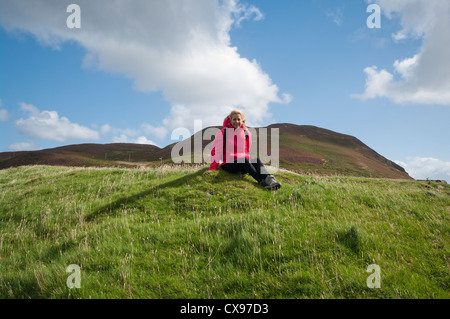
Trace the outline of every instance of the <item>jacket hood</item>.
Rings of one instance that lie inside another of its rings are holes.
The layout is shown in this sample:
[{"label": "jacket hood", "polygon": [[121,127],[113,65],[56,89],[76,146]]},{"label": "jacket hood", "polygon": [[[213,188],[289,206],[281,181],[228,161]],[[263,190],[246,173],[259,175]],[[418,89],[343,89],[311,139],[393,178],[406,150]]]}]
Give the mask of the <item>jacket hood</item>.
[{"label": "jacket hood", "polygon": [[223,128],[233,128],[233,126],[231,124],[231,119],[230,121],[229,117],[226,117],[224,120],[223,124]]}]

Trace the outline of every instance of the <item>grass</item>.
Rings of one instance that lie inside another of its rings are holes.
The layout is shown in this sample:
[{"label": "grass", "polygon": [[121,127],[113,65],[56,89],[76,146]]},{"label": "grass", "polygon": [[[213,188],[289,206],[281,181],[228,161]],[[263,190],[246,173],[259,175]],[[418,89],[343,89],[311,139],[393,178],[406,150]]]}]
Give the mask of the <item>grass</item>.
[{"label": "grass", "polygon": [[[219,171],[203,176],[204,169],[160,170],[32,166],[0,170],[0,298],[370,298],[437,298],[446,299],[450,297],[449,264],[449,240],[450,186],[442,183],[347,177],[326,177],[300,176],[282,172],[275,174],[284,187],[275,192],[265,191],[248,176],[234,175]],[[68,289],[66,268],[73,263],[81,267],[81,288]],[[370,264],[380,265],[381,288],[367,288],[366,280],[372,274],[366,271]]]}]

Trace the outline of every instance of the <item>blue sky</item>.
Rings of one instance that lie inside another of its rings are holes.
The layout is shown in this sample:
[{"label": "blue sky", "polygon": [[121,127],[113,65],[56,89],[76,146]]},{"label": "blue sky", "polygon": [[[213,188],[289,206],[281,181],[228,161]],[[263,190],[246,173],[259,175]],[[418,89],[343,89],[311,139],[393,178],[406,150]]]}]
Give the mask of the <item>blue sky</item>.
[{"label": "blue sky", "polygon": [[[371,13],[366,12],[369,2],[364,0],[240,1],[188,0],[181,6],[179,1],[118,1],[119,10],[104,2],[39,0],[35,2],[0,0],[0,152],[50,148],[68,144],[125,142],[152,143],[162,147],[172,143],[171,132],[178,127],[193,129],[193,120],[202,120],[203,126],[220,125],[230,108],[244,108],[250,125],[266,126],[275,122],[317,126],[356,137],[382,155],[400,164],[415,178],[450,179],[450,156],[448,124],[450,113],[450,63],[446,57],[450,55],[450,36],[444,31],[450,22],[450,3],[443,0],[427,6],[428,1],[372,0],[382,9],[381,28],[368,29],[366,21]],[[81,29],[68,29],[66,8],[72,2],[81,7]]]}]

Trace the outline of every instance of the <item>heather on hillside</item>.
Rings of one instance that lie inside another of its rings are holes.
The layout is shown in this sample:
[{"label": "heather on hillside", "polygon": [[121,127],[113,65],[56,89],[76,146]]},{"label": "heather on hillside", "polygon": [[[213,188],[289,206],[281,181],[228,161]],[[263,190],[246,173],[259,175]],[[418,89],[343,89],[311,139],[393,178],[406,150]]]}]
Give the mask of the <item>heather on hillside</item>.
[{"label": "heather on hillside", "polygon": [[[254,157],[263,155],[268,158],[265,164],[275,158],[280,167],[304,174],[310,174],[326,176],[338,175],[398,179],[412,179],[404,169],[390,160],[382,156],[355,137],[313,126],[289,124],[272,124],[266,128],[253,128],[255,137],[252,146]],[[152,168],[165,164],[174,164],[174,160],[177,156],[191,158],[183,163],[194,165],[210,163],[211,141],[211,132],[220,128],[211,127],[202,130],[181,142],[174,143],[162,148],[152,145],[130,144],[124,143],[102,144],[89,144],[69,145],[55,148],[36,151],[10,152],[0,153],[0,169],[20,166],[35,165],[69,166],[78,167],[97,167]],[[278,137],[273,143],[272,138],[272,132],[278,132]],[[195,141],[200,141],[199,146],[196,150]],[[272,152],[272,146],[277,147],[278,151]]]}]

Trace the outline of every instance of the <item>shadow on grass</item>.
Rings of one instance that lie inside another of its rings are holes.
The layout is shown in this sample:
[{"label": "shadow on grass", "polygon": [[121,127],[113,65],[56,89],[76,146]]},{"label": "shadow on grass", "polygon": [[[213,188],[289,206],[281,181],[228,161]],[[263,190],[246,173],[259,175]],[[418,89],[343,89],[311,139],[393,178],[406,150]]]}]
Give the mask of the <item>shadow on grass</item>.
[{"label": "shadow on grass", "polygon": [[4,277],[3,280],[8,283],[8,291],[0,289],[0,295],[2,299],[39,299],[48,298],[48,295],[44,292],[42,290],[35,276],[30,272],[21,275],[9,276]]},{"label": "shadow on grass", "polygon": [[[96,209],[86,217],[86,221],[90,222],[94,220],[101,215],[110,213],[126,205],[131,205],[146,197],[164,189],[169,188],[179,187],[187,184],[189,180],[199,177],[201,177],[203,173],[207,169],[203,169],[181,177],[177,179],[152,187],[147,190],[138,193],[133,195],[127,196],[122,197],[111,202]],[[225,171],[220,170],[216,176],[205,176],[206,178],[205,183],[223,183],[230,180],[242,178],[242,175],[237,174],[233,174]]]},{"label": "shadow on grass", "polygon": [[337,237],[338,241],[349,249],[354,253],[357,254],[360,252],[362,239],[361,238],[361,234],[358,228],[354,226],[350,226],[352,227],[348,230],[344,230],[340,231],[337,233]]}]

